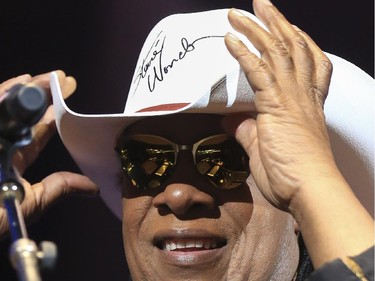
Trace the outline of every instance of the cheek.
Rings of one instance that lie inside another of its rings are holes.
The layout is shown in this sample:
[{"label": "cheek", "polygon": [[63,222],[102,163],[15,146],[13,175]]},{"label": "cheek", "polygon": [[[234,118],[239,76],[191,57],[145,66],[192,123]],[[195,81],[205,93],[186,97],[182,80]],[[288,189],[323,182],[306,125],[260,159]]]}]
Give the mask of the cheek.
[{"label": "cheek", "polygon": [[231,203],[233,202],[228,202],[224,205],[223,210],[224,208],[226,215],[227,213],[227,218],[231,221],[227,223],[232,226],[230,231],[236,230],[237,233],[234,235],[238,236],[247,231],[248,226],[251,220],[253,211],[253,204],[249,202],[239,202]]},{"label": "cheek", "polygon": [[122,199],[123,207],[123,230],[125,234],[136,232],[136,234],[140,230],[142,223],[147,215],[149,208],[149,204],[147,198],[140,197],[128,199],[124,198]]},{"label": "cheek", "polygon": [[[292,280],[298,264],[299,253],[298,248],[297,237],[294,231],[294,220],[290,215],[271,206],[261,194],[253,182],[249,182],[253,204],[248,204],[253,208],[249,212],[249,206],[245,206],[235,211],[242,216],[235,215],[236,219],[241,225],[243,230],[233,247],[230,269],[235,269],[229,273],[234,274],[239,269],[251,276],[251,280]],[[282,276],[282,279],[277,278]]]},{"label": "cheek", "polygon": [[229,219],[234,225],[232,226],[240,232],[244,232],[251,219],[253,211],[253,198],[248,186],[245,185],[239,189],[235,189],[229,190],[225,193],[221,194],[221,198],[222,208],[225,213]]},{"label": "cheek", "polygon": [[148,239],[146,235],[149,224],[147,223],[147,219],[151,204],[151,200],[150,197],[140,197],[128,199],[123,198],[123,223],[122,227],[124,247],[129,268],[134,272],[145,272],[144,266],[150,263],[147,259],[150,255],[147,251],[150,250]]},{"label": "cheek", "polygon": [[[259,208],[262,213],[260,216],[255,218],[257,206],[254,206],[254,218],[249,226],[251,239],[257,245],[253,245],[253,250],[251,259],[254,264],[253,266],[258,269],[259,276],[267,276],[268,280],[291,280],[295,273],[298,265],[299,255],[297,236],[294,231],[294,220],[290,215],[277,210],[268,209],[264,210],[260,207]],[[259,281],[263,279],[255,279]],[[257,225],[257,230],[254,229]]]},{"label": "cheek", "polygon": [[258,245],[255,252],[255,257],[263,263],[265,272],[260,273],[262,274],[266,274],[271,272],[270,281],[277,277],[282,279],[275,279],[278,280],[291,280],[295,273],[298,265],[299,257],[298,240],[295,231],[295,222],[291,215],[275,208],[264,198],[254,184],[250,187],[254,200],[254,206],[253,215],[249,227],[255,241],[258,241]]},{"label": "cheek", "polygon": [[254,183],[250,182],[250,189],[253,197],[254,205],[253,213],[249,227],[253,230],[251,230],[254,235],[258,236],[263,237],[264,243],[269,243],[269,250],[273,250],[277,249],[277,245],[285,238],[289,238],[292,237],[296,239],[296,235],[294,229],[294,221],[291,215],[272,206],[263,196],[255,185]]}]

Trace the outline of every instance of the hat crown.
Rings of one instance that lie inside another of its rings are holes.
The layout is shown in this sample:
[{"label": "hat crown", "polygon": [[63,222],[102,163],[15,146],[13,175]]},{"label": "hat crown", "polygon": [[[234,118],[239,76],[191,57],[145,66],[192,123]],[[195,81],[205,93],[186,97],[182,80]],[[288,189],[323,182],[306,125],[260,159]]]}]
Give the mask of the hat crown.
[{"label": "hat crown", "polygon": [[[220,82],[233,72],[237,73],[237,81],[240,70],[238,63],[227,51],[224,41],[225,34],[229,32],[235,33],[241,37],[230,25],[227,19],[228,9],[210,11],[190,14],[179,14],[170,16],[163,19],[152,29],[144,44],[137,62],[124,113],[128,115],[140,114],[149,114],[156,111],[175,111],[192,105],[196,107],[205,106],[212,91],[213,86]],[[228,104],[236,99],[237,91],[235,86],[233,90],[228,92],[224,102]],[[248,47],[257,52],[252,45]]]}]

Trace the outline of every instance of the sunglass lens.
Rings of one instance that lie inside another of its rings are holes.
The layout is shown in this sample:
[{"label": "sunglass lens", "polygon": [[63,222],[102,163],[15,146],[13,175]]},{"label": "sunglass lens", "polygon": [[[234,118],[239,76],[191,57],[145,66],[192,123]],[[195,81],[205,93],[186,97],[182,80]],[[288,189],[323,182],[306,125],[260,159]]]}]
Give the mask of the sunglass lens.
[{"label": "sunglass lens", "polygon": [[121,160],[123,169],[130,179],[133,186],[139,188],[145,189],[156,188],[160,186],[162,181],[171,173],[175,163],[175,152],[173,147],[167,140],[154,136],[137,136],[125,142],[120,151]]},{"label": "sunglass lens", "polygon": [[216,187],[223,189],[231,189],[239,186],[246,181],[249,174],[249,160],[243,148],[238,144],[234,138],[224,135],[219,135],[208,138],[202,141],[197,147],[195,157],[195,162],[199,173],[206,176]]}]

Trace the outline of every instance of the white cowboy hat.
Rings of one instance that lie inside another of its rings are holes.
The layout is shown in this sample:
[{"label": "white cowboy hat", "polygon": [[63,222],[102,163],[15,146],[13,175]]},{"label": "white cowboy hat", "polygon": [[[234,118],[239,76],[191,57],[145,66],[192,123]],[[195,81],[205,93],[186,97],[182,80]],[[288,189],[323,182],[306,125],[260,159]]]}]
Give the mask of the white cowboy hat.
[{"label": "white cowboy hat", "polygon": [[[121,170],[120,161],[114,149],[116,138],[123,129],[138,120],[145,117],[178,113],[207,113],[226,114],[232,112],[250,112],[253,108],[254,94],[238,64],[230,55],[225,46],[223,38],[228,31],[234,33],[246,42],[245,38],[232,29],[227,20],[228,9],[196,13],[172,15],[160,21],[149,34],[140,53],[125,107],[124,112],[115,114],[87,115],[74,112],[69,109],[63,99],[56,74],[52,73],[51,86],[58,130],[64,144],[84,174],[91,178],[100,187],[103,200],[120,220],[122,216],[121,198],[119,174]],[[375,81],[367,74],[352,64],[336,56],[327,54],[333,64],[333,74],[328,97],[325,104],[325,112],[334,154],[340,169],[357,196],[370,213],[373,214],[374,152],[374,127]],[[253,46],[248,43],[249,49],[258,54]],[[243,11],[248,16],[259,22],[253,15]]]}]

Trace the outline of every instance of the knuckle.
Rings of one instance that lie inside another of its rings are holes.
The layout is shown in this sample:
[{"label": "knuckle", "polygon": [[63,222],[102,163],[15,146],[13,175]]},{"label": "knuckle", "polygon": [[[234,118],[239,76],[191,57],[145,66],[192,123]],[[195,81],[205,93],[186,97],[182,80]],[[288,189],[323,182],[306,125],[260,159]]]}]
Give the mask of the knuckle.
[{"label": "knuckle", "polygon": [[277,40],[272,40],[272,42],[267,49],[267,50],[270,55],[285,56],[289,56],[288,50],[287,50],[285,46],[281,41]]},{"label": "knuckle", "polygon": [[268,67],[266,63],[263,60],[259,59],[254,61],[253,62],[250,68],[246,68],[244,69],[244,73],[245,73],[247,77],[254,74],[254,73],[265,74],[267,73],[267,69]]},{"label": "knuckle", "polygon": [[67,172],[61,171],[57,171],[59,172],[54,172],[51,176],[53,177],[50,177],[54,180],[54,184],[61,190],[61,195],[64,196],[68,195],[71,190],[70,189],[70,185],[66,175],[67,175]]},{"label": "knuckle", "polygon": [[268,67],[267,65],[263,60],[259,59],[255,61],[253,65],[253,68],[255,71],[265,73],[267,71]]},{"label": "knuckle", "polygon": [[324,107],[325,97],[326,96],[324,92],[325,91],[323,91],[317,87],[312,87],[314,88],[310,89],[310,95],[312,99],[313,102],[317,107],[322,109]]},{"label": "knuckle", "polygon": [[244,53],[237,58],[241,65],[243,70],[247,77],[254,74],[255,73],[266,74],[268,71],[268,66],[263,60],[259,58],[255,55],[251,53]]},{"label": "knuckle", "polygon": [[322,58],[319,65],[320,65],[320,70],[325,73],[330,74],[331,74],[333,70],[333,66],[331,61],[327,58],[329,57],[324,56],[324,58]]},{"label": "knuckle", "polygon": [[278,12],[274,10],[269,10],[268,14],[263,17],[263,19],[266,25],[271,26],[276,25],[280,22],[286,19]]},{"label": "knuckle", "polygon": [[269,70],[268,66],[263,60],[259,59],[255,61],[254,61],[250,68],[243,69],[243,71],[251,85],[256,88],[253,90],[258,90],[261,88],[273,88],[276,83],[276,79]]},{"label": "knuckle", "polygon": [[310,53],[310,49],[308,44],[304,38],[299,34],[297,35],[296,35],[293,41],[293,45],[297,47],[297,48],[306,52]]},{"label": "knuckle", "polygon": [[236,54],[235,59],[241,63],[245,62],[249,60],[253,61],[252,60],[254,59],[251,53],[247,52],[238,52],[240,53]]}]

